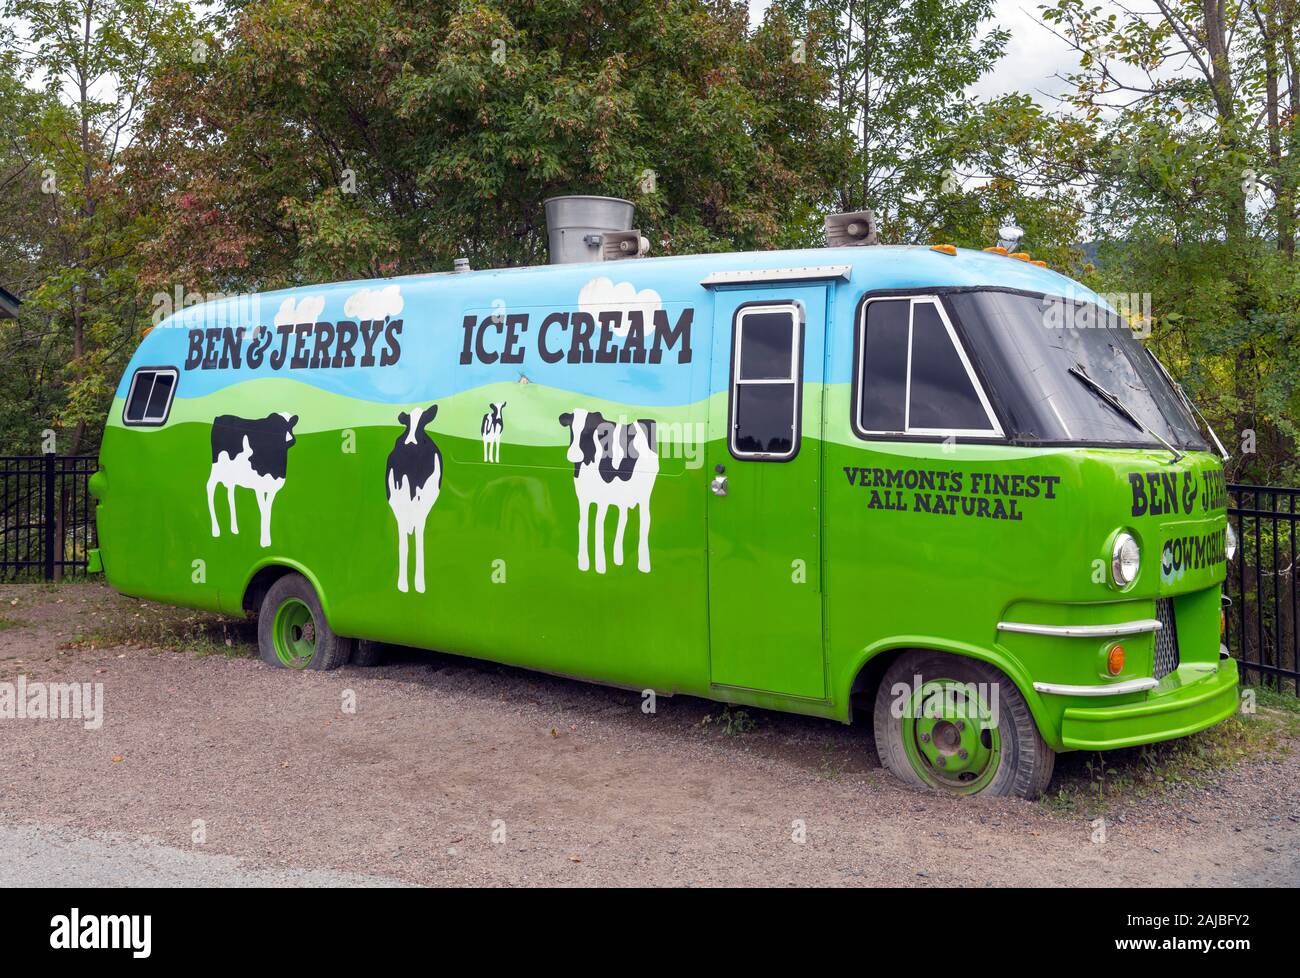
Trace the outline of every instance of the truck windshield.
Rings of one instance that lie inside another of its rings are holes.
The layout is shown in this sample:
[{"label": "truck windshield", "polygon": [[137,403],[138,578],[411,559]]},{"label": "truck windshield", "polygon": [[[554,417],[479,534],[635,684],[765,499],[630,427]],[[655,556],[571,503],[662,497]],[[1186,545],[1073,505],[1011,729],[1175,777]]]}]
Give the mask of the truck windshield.
[{"label": "truck windshield", "polygon": [[[945,297],[1009,422],[1009,436],[1018,441],[1063,442],[1161,448],[1161,439],[1180,449],[1202,451],[1210,449],[1190,412],[1121,316],[1092,304],[1060,298],[990,290],[950,293]],[[1142,430],[1079,378],[1081,373],[1105,389],[1149,431]]]}]

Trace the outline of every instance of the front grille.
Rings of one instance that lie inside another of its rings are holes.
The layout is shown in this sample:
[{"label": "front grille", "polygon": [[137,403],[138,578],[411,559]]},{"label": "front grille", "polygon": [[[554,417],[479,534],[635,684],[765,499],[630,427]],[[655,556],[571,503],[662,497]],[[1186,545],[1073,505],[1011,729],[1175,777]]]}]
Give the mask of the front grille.
[{"label": "front grille", "polygon": [[1160,679],[1174,671],[1178,667],[1180,659],[1178,642],[1172,598],[1161,598],[1156,600],[1156,613],[1162,627],[1155,632],[1154,677]]}]

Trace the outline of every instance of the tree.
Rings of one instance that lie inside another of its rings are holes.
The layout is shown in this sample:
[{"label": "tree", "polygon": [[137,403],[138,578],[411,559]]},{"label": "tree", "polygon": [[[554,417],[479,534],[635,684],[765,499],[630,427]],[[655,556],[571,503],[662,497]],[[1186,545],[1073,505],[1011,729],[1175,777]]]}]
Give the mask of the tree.
[{"label": "tree", "polygon": [[[53,99],[24,85],[16,53],[0,45],[0,198],[5,202],[0,211],[0,285],[26,300],[32,296],[54,267],[50,251],[54,231],[48,197],[41,190],[50,188],[48,170],[36,146],[47,141],[43,133],[74,132],[75,120]],[[0,454],[36,452],[40,443],[40,432],[48,426],[60,402],[64,356],[59,330],[45,311],[28,300],[22,307],[18,319],[0,321],[0,445]]]},{"label": "tree", "polygon": [[873,209],[880,220],[884,240],[908,241],[924,239],[936,216],[934,199],[943,192],[954,193],[959,178],[954,137],[977,111],[966,91],[1000,59],[1009,35],[1003,28],[986,29],[993,0],[776,0],[771,10],[790,21],[797,33],[806,35],[808,55],[831,79],[828,103],[836,132],[851,159],[836,181],[839,210]]},{"label": "tree", "polygon": [[815,66],[793,58],[794,38],[776,21],[750,36],[745,5],[727,0],[581,2],[341,0],[325,10],[306,0],[274,0],[233,10],[219,49],[206,64],[177,65],[158,81],[133,165],[138,187],[173,214],[148,255],[150,281],[232,291],[331,278],[396,274],[446,268],[463,254],[478,268],[545,261],[544,198],[567,192],[631,197],[655,253],[763,247],[803,240],[842,159],[835,155],[833,126],[821,104],[826,82]]},{"label": "tree", "polygon": [[[0,14],[25,26],[25,37],[7,36],[4,58],[25,92],[14,92],[20,115],[7,121],[12,129],[21,131],[26,154],[40,164],[41,180],[32,180],[30,165],[18,178],[25,209],[42,231],[39,259],[43,273],[25,298],[31,310],[62,343],[47,339],[47,349],[66,359],[63,385],[48,424],[71,429],[71,438],[61,448],[74,454],[88,446],[87,433],[98,430],[125,357],[129,356],[142,321],[136,288],[135,264],[142,227],[124,208],[125,192],[119,181],[121,154],[129,147],[143,92],[160,62],[183,51],[192,27],[187,7],[172,0],[0,0]],[[33,100],[26,86],[39,86],[42,96],[39,124],[20,108]]]},{"label": "tree", "polygon": [[1076,0],[1059,0],[1044,10],[1044,20],[1081,53],[1068,107],[1092,122],[1098,138],[1088,161],[1092,219],[1101,244],[1095,282],[1105,290],[1152,293],[1155,315],[1154,347],[1187,381],[1235,452],[1229,477],[1267,482],[1299,477],[1294,451],[1300,432],[1300,271],[1295,256],[1296,190],[1300,164],[1300,73],[1295,54],[1300,4],[1290,0],[1158,0],[1151,10],[1107,11]]}]

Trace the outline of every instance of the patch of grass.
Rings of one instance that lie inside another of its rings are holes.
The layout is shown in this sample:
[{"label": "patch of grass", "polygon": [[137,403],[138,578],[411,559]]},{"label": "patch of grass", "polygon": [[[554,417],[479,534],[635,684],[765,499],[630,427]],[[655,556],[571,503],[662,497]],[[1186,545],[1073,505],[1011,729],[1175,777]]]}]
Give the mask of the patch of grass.
[{"label": "patch of grass", "polygon": [[1239,714],[1194,735],[1170,741],[1107,752],[1075,752],[1059,755],[1052,787],[1039,803],[1062,814],[1100,816],[1120,805],[1156,796],[1181,786],[1202,787],[1212,784],[1217,776],[1241,762],[1268,756],[1282,756],[1292,753],[1294,738],[1300,734],[1300,713],[1290,714],[1266,708],[1254,714]]},{"label": "patch of grass", "polygon": [[1254,693],[1257,705],[1261,707],[1300,715],[1300,697],[1290,692],[1281,692],[1267,687],[1257,686],[1243,687],[1243,690],[1250,690]]},{"label": "patch of grass", "polygon": [[822,759],[819,766],[818,776],[827,781],[837,781],[841,778],[844,768],[843,759],[829,752]]},{"label": "patch of grass", "polygon": [[29,623],[24,621],[0,616],[0,631],[4,631],[9,629],[26,626]]},{"label": "patch of grass", "polygon": [[142,603],[134,603],[93,629],[60,646],[67,650],[127,647],[132,648],[157,648],[186,652],[199,656],[220,655],[230,658],[253,656],[257,654],[257,627],[255,621],[232,618],[205,612],[190,611]]},{"label": "patch of grass", "polygon": [[756,721],[745,709],[736,709],[727,704],[716,716],[709,712],[701,721],[700,726],[706,728],[711,725],[718,725],[726,736],[733,736],[751,732],[757,725]]}]

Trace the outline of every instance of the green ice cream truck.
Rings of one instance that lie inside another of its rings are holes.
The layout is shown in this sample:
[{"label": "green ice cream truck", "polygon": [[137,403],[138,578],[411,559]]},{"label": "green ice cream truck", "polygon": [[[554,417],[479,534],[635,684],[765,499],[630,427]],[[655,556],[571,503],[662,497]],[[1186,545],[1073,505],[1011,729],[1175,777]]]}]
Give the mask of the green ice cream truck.
[{"label": "green ice cream truck", "polygon": [[1049,784],[1057,751],[1123,748],[1193,734],[1236,710],[1238,669],[1222,644],[1221,588],[1235,545],[1226,518],[1222,447],[1178,386],[1110,303],[1069,278],[1006,249],[862,246],[866,215],[837,216],[827,249],[649,258],[626,201],[585,197],[548,201],[552,263],[541,267],[455,271],[227,298],[181,310],[146,335],[119,384],[94,478],[101,564],[113,588],[135,597],[257,618],[261,656],[270,667],[319,670],[373,661],[379,642],[430,648],[627,688],[851,721],[870,716],[882,764],[904,781],[952,793],[1035,796]]}]

